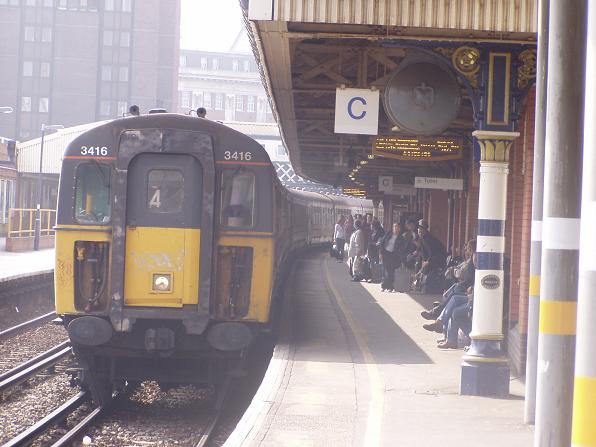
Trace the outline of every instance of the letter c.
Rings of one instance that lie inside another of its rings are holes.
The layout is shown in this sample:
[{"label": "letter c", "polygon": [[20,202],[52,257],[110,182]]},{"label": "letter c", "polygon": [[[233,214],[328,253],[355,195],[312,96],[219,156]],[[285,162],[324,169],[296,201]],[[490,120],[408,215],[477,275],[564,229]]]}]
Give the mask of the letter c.
[{"label": "letter c", "polygon": [[348,103],[347,108],[348,113],[351,118],[357,120],[364,118],[367,112],[363,109],[359,115],[355,115],[352,110],[352,109],[354,102],[358,101],[362,103],[362,105],[367,105],[367,103],[365,99],[361,97],[352,97]]}]

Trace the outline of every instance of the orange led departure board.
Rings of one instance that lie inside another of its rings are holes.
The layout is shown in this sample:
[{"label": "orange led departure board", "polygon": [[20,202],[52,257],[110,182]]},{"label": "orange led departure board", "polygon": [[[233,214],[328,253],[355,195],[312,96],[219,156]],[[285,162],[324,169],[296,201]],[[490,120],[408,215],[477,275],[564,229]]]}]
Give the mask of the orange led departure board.
[{"label": "orange led departure board", "polygon": [[402,160],[417,161],[429,161],[452,160],[462,158],[463,152],[463,138],[457,137],[426,137],[404,136],[378,136],[374,141],[372,151],[373,155]]},{"label": "orange led departure board", "polygon": [[366,191],[361,189],[355,188],[342,188],[342,191],[344,194],[358,197],[362,197],[366,195]]}]

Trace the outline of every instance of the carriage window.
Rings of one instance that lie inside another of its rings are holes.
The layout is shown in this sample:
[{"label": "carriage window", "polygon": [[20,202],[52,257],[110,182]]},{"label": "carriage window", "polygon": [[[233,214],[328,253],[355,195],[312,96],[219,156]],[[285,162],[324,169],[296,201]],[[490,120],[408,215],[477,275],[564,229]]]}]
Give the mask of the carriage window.
[{"label": "carriage window", "polygon": [[79,164],[77,171],[75,190],[75,219],[80,223],[106,223],[110,221],[111,214],[110,193],[110,167],[96,162]]},{"label": "carriage window", "polygon": [[227,170],[222,172],[221,195],[222,193],[221,220],[222,225],[229,227],[249,227],[254,225],[254,208],[255,186],[255,174],[242,168],[235,170]]},{"label": "carriage window", "polygon": [[174,213],[182,211],[184,195],[183,187],[184,183],[182,172],[170,169],[159,169],[155,170],[151,170],[148,175],[148,184],[147,207],[150,212],[157,213]]}]

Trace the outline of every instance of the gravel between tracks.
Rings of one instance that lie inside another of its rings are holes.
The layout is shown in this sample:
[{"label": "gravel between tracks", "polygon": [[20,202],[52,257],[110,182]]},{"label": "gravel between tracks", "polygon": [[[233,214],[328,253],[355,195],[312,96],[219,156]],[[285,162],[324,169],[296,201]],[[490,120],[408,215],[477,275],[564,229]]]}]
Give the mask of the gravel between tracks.
[{"label": "gravel between tracks", "polygon": [[21,363],[34,357],[42,353],[68,338],[66,331],[63,327],[49,323],[21,334],[15,336],[0,343],[0,373],[8,371]]},{"label": "gravel between tracks", "polygon": [[69,377],[65,373],[45,379],[35,378],[31,386],[14,391],[6,400],[0,404],[0,439],[0,443],[4,443],[38,421],[78,392],[78,388],[72,388],[69,383]]},{"label": "gravel between tracks", "polygon": [[207,421],[210,409],[208,403],[211,395],[209,391],[188,386],[181,387],[165,392],[161,391],[158,385],[153,382],[144,382],[127,400],[123,401],[105,418],[99,422],[99,427],[94,428],[87,435],[92,439],[91,446],[102,447],[134,446],[138,447],[155,446],[193,446],[198,442],[201,429]]}]

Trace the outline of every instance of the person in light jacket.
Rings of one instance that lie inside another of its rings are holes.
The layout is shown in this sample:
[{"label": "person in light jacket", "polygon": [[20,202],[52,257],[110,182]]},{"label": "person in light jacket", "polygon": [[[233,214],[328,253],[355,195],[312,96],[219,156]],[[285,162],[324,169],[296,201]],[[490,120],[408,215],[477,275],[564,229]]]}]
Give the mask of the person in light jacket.
[{"label": "person in light jacket", "polygon": [[333,240],[337,250],[337,258],[340,263],[343,259],[345,250],[346,239],[346,235],[344,227],[346,218],[342,215],[340,215],[335,225],[334,232]]},{"label": "person in light jacket", "polygon": [[362,279],[363,275],[362,266],[366,252],[366,247],[365,234],[362,230],[362,223],[359,219],[354,222],[354,231],[351,236],[348,251],[348,256],[350,259],[350,273],[355,282]]}]

